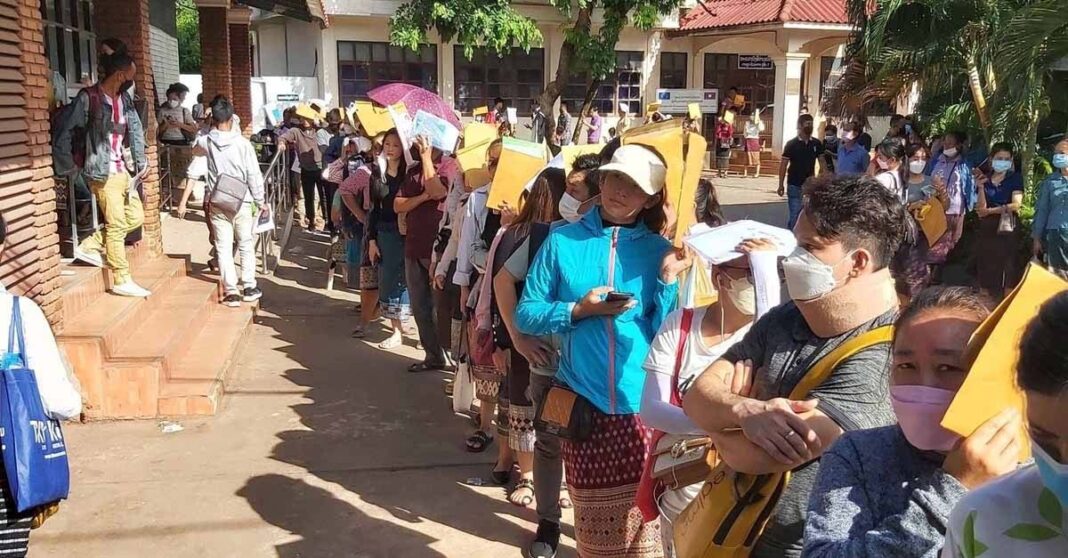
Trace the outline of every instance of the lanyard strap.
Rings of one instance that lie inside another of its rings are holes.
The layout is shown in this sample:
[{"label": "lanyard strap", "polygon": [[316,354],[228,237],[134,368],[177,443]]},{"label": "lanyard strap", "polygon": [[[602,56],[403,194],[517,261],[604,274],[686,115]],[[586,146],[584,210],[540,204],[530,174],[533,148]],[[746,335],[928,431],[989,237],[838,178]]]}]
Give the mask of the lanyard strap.
[{"label": "lanyard strap", "polygon": [[17,354],[16,349],[20,350],[25,350],[25,346],[19,300],[19,296],[13,297],[12,307],[11,324],[9,328],[9,336],[7,353],[10,355]]},{"label": "lanyard strap", "polygon": [[674,368],[671,383],[671,403],[678,407],[682,407],[682,397],[679,390],[679,382],[683,360],[685,355],[685,350],[691,329],[694,312],[693,308],[685,308],[681,317],[680,332],[680,338],[678,343]]}]

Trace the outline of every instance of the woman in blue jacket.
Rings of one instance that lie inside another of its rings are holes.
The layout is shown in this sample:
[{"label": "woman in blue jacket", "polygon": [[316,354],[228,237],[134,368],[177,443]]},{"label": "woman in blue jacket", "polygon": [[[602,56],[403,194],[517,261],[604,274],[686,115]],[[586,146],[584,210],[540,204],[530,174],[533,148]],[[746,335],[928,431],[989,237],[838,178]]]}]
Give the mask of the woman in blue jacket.
[{"label": "woman in blue jacket", "polygon": [[641,474],[647,433],[638,416],[644,378],[642,364],[653,336],[677,299],[676,275],[689,264],[660,233],[664,226],[663,196],[666,168],[658,153],[642,146],[626,145],[615,151],[610,163],[600,167],[601,206],[576,223],[553,230],[531,266],[516,314],[517,329],[529,335],[557,334],[561,340],[560,364],[556,379],[593,405],[593,432],[583,441],[565,440],[562,448],[569,488],[575,510],[575,535],[580,555],[644,557],[662,555],[658,524],[643,524],[635,499]]}]

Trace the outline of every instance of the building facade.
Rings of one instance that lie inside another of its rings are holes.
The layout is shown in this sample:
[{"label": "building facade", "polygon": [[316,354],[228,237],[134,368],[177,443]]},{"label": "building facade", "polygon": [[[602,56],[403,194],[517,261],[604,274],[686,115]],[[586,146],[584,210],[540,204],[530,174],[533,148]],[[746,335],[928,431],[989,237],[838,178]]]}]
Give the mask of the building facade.
[{"label": "building facade", "polygon": [[[650,32],[625,27],[616,46],[617,69],[597,90],[594,100],[604,114],[614,114],[622,102],[632,114],[643,114],[645,105],[656,100],[658,89],[739,88],[748,101],[748,111],[759,108],[767,122],[768,147],[777,151],[795,132],[795,120],[803,109],[818,116],[821,97],[833,84],[849,29],[843,0],[816,0],[801,3],[784,0],[707,0],[693,3],[664,19]],[[389,45],[389,18],[403,1],[377,0],[324,0],[326,27],[271,17],[253,17],[254,78],[283,86],[263,93],[261,103],[290,102],[294,97],[322,99],[335,106],[364,98],[367,91],[383,83],[403,81],[434,90],[468,117],[472,108],[489,104],[499,96],[518,109],[521,120],[530,115],[531,101],[555,75],[568,21],[553,7],[540,2],[523,3],[518,10],[537,22],[545,40],[527,53],[518,48],[502,57],[478,48],[469,60],[460,44],[444,43],[432,34],[427,44],[416,52]],[[585,95],[586,75],[574,74],[562,97],[576,110]],[[293,90],[285,90],[285,79],[294,84]]]}]

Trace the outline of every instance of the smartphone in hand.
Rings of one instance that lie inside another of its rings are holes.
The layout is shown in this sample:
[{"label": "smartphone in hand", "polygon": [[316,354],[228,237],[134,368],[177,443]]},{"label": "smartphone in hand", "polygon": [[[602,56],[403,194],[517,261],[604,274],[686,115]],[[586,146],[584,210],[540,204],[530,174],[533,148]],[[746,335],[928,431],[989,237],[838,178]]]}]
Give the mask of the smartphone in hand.
[{"label": "smartphone in hand", "polygon": [[606,294],[605,301],[610,302],[628,301],[634,298],[633,293],[625,292],[613,291]]}]

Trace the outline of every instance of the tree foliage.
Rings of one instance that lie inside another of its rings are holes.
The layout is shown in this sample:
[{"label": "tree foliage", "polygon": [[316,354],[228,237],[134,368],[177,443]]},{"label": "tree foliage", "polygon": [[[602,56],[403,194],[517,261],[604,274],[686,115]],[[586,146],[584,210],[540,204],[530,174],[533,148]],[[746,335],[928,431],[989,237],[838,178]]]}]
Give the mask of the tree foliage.
[{"label": "tree foliage", "polygon": [[934,133],[952,129],[965,129],[989,142],[1006,140],[1016,143],[1024,157],[1024,168],[1030,175],[1040,121],[1050,112],[1050,89],[1056,78],[1051,68],[1056,61],[1068,55],[1068,21],[1063,16],[1065,0],[846,0],[855,29],[847,49],[848,66],[829,108],[833,112],[861,114],[876,101],[888,101],[908,92],[916,84],[921,92],[917,113]]},{"label": "tree foliage", "polygon": [[[616,71],[615,48],[622,30],[629,23],[642,30],[649,30],[662,17],[669,14],[684,4],[684,0],[548,0],[548,4],[568,19],[556,75],[537,100],[547,114],[564,89],[570,76],[576,74],[587,75],[587,94],[583,110],[587,109],[598,84]],[[454,41],[463,46],[465,55],[470,59],[476,48],[486,48],[502,56],[515,46],[526,50],[543,44],[544,38],[535,21],[517,10],[514,2],[507,0],[409,0],[396,11],[390,22],[390,37],[393,44],[414,49],[427,42],[430,31],[435,29],[443,42]],[[547,130],[552,124],[553,118],[546,120]],[[599,17],[598,25],[594,24],[595,16]]]},{"label": "tree foliage", "polygon": [[180,72],[186,74],[201,73],[201,58],[199,28],[199,15],[196,4],[191,0],[176,0],[176,10],[179,50],[179,62]]}]

